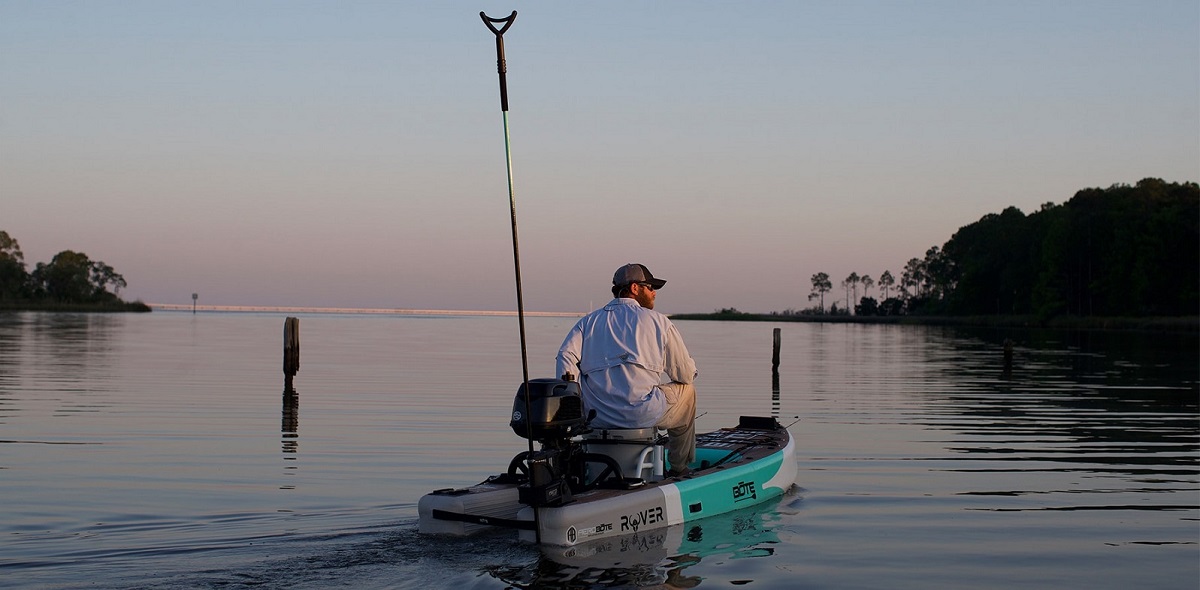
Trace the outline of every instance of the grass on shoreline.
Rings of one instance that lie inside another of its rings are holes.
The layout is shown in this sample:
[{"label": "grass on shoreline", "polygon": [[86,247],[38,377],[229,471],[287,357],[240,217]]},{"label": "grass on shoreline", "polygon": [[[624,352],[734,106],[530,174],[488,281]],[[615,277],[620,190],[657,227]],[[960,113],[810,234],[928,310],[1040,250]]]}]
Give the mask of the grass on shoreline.
[{"label": "grass on shoreline", "polygon": [[150,312],[151,308],[141,301],[129,302],[87,303],[75,303],[44,301],[0,301],[0,312],[9,311],[65,312],[87,312],[110,313],[139,312]]}]

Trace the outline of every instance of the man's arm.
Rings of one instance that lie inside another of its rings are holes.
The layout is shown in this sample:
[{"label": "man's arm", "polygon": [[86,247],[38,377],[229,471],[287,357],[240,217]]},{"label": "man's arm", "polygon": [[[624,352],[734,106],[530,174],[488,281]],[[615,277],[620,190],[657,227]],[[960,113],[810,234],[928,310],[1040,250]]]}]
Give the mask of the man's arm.
[{"label": "man's arm", "polygon": [[582,342],[583,336],[582,330],[577,323],[568,333],[561,346],[556,359],[556,377],[560,378],[568,372],[573,373],[578,381],[580,374],[580,370],[579,365],[581,357]]},{"label": "man's arm", "polygon": [[669,323],[665,334],[664,349],[664,357],[665,371],[668,377],[674,382],[689,384],[693,383],[698,374],[697,368],[684,343],[682,337],[673,323]]}]

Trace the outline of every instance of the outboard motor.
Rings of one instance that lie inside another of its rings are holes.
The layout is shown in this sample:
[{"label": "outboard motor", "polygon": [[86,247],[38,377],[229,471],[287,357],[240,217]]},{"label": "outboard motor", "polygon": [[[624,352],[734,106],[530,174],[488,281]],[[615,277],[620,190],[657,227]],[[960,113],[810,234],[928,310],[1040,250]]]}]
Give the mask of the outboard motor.
[{"label": "outboard motor", "polygon": [[514,401],[510,426],[517,435],[540,442],[550,447],[560,447],[561,443],[582,432],[586,427],[580,387],[577,382],[550,378],[529,379],[528,405],[525,383],[521,385]]},{"label": "outboard motor", "polygon": [[[528,381],[528,391],[522,383],[514,401],[510,426],[520,437],[541,442],[542,450],[518,455],[510,465],[509,473],[522,468],[527,470],[528,480],[518,487],[519,501],[530,506],[558,506],[572,501],[571,483],[574,460],[570,438],[587,430],[579,384],[572,381],[548,378],[539,378]],[[583,471],[578,466],[574,471]]]}]

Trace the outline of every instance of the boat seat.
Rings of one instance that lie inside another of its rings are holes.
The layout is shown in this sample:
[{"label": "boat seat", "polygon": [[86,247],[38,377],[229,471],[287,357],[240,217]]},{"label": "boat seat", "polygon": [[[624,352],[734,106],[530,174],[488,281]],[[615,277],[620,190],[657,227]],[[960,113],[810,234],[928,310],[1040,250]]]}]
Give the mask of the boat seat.
[{"label": "boat seat", "polygon": [[583,444],[586,452],[606,455],[614,459],[621,468],[623,477],[641,479],[649,481],[662,478],[664,466],[664,450],[660,442],[660,430],[654,427],[629,429],[599,428],[583,435]]}]

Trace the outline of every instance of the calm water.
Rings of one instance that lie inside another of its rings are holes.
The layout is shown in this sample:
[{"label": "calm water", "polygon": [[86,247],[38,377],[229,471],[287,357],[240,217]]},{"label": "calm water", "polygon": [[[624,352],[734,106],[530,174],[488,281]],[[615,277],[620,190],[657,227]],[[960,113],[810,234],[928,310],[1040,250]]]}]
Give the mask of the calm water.
[{"label": "calm water", "polygon": [[[730,588],[1196,588],[1200,581],[1200,349],[1195,335],[1075,334],[893,326],[783,324],[779,394],[771,391],[772,324],[679,322],[701,372],[699,430],[731,425],[739,414],[777,414],[798,439],[798,488],[776,504],[569,553],[539,550],[501,535],[465,540],[433,539],[416,534],[416,501],[433,488],[472,484],[501,469],[526,444],[507,429],[507,415],[521,374],[516,318],[300,315],[301,365],[293,400],[282,395],[282,315],[159,312],[143,315],[0,314],[0,586],[30,588],[507,588]],[[557,346],[572,318],[528,318],[531,376],[550,376]],[[1003,370],[1003,339],[1016,344],[1012,371]]]}]

